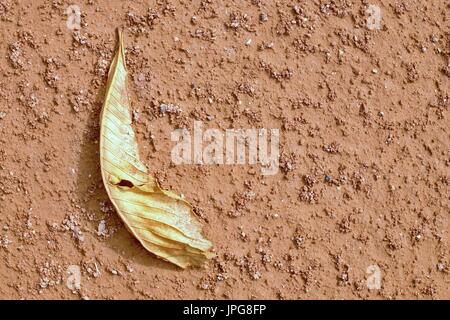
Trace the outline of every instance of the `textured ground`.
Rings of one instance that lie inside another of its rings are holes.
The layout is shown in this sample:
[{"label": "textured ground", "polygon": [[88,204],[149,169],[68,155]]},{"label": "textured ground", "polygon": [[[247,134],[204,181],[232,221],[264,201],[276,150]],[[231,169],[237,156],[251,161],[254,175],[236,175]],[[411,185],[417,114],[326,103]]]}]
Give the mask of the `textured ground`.
[{"label": "textured ground", "polygon": [[[265,1],[136,1],[36,1],[0,0],[0,297],[19,299],[79,298],[102,299],[232,298],[295,299],[315,298],[352,299],[450,298],[450,126],[449,122],[450,68],[450,6],[448,1]],[[217,258],[204,268],[183,271],[147,253],[127,231],[112,208],[102,184],[99,167],[99,117],[109,64],[116,44],[115,27],[124,28],[134,117],[143,159],[164,187],[185,195],[203,221],[205,234],[214,243]],[[194,120],[203,120],[209,128],[281,128],[281,166],[278,175],[262,177],[258,166],[203,166],[170,164],[170,132],[177,127],[192,127]],[[67,29],[65,9],[71,4],[79,5],[82,15],[80,32]],[[381,30],[367,30],[367,4],[380,5],[382,17]],[[69,265],[81,266],[81,289],[74,293],[65,286]],[[381,290],[367,290],[366,268],[378,264],[382,273]],[[183,112],[177,114],[160,114],[160,103],[177,104]]]}]

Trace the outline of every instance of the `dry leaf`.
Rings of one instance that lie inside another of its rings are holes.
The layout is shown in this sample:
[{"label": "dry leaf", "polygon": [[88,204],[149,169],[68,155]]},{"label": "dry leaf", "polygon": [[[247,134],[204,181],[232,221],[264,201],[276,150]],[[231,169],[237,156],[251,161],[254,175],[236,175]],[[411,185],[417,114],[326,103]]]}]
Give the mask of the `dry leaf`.
[{"label": "dry leaf", "polygon": [[137,141],[131,125],[132,121],[127,86],[127,73],[125,65],[125,56],[122,32],[119,30],[119,45],[109,71],[108,76],[107,89],[101,117],[101,126],[100,149],[102,178],[109,197],[121,218],[131,232],[148,251],[183,268],[190,266],[198,266],[215,255],[209,251],[212,247],[211,242],[204,238],[201,232],[201,225],[196,218],[190,204],[174,193],[160,189],[155,178],[150,176],[146,167],[139,158]]}]

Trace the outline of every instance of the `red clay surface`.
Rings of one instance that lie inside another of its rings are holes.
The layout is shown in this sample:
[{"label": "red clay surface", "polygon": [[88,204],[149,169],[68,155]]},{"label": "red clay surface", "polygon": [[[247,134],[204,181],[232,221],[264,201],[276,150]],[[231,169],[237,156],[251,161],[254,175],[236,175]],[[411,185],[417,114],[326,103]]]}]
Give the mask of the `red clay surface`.
[{"label": "red clay surface", "polygon": [[[185,299],[189,298],[290,299],[450,299],[450,173],[449,105],[450,85],[450,9],[448,1],[226,1],[77,1],[32,1],[0,0],[0,298],[51,299]],[[104,96],[106,75],[115,47],[117,26],[124,29],[132,105],[142,158],[164,187],[183,195],[192,203],[204,225],[204,234],[213,242],[217,257],[201,269],[181,270],[145,251],[125,228],[109,202],[101,180],[99,164],[99,116]],[[280,173],[263,177],[258,165],[208,166],[171,164],[171,131],[180,127],[191,128],[195,120],[201,120],[207,128],[281,128]],[[66,27],[66,8],[73,3],[81,8],[81,29],[75,32]],[[380,31],[366,28],[367,4],[379,5],[382,17]],[[368,266],[378,265],[382,275],[381,290],[369,290],[366,285]],[[70,265],[81,267],[81,288],[72,292],[66,285]],[[161,114],[160,103],[178,105],[182,112]]]}]

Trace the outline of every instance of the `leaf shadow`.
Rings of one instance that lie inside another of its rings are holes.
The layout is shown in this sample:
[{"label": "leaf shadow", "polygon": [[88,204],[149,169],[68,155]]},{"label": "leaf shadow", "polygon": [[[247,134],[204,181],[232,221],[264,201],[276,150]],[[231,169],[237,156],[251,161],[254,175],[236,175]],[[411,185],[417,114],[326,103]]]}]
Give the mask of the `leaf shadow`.
[{"label": "leaf shadow", "polygon": [[[99,142],[100,134],[100,116],[104,94],[104,88],[100,88],[99,92],[92,107],[89,114],[81,140],[80,155],[77,170],[77,178],[76,196],[81,210],[86,213],[82,216],[92,233],[93,237],[92,241],[94,245],[89,247],[94,248],[97,246],[106,246],[115,251],[120,257],[133,263],[148,267],[154,267],[167,270],[176,270],[180,271],[180,269],[170,263],[158,258],[143,247],[126,228],[124,224],[114,209],[109,199],[106,191],[103,185],[100,168]],[[102,219],[106,219],[107,227],[116,228],[115,232],[104,240],[100,240],[99,236],[96,233],[99,223]],[[103,212],[101,209],[103,201],[106,207],[113,208],[108,212]]]}]

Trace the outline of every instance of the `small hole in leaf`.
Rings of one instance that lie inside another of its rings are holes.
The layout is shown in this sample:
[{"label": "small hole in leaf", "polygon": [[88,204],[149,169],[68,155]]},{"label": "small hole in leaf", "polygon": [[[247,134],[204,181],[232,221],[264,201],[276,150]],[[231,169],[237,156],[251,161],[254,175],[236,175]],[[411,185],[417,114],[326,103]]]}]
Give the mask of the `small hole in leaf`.
[{"label": "small hole in leaf", "polygon": [[127,187],[131,188],[134,187],[133,183],[131,181],[125,180],[122,179],[118,184],[117,182],[117,186]]}]

